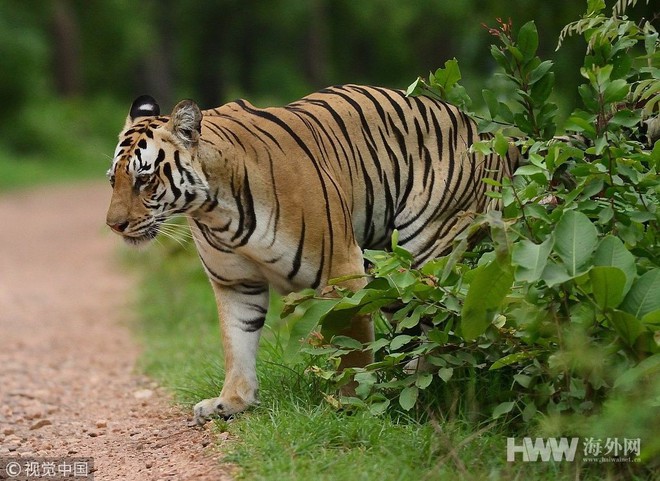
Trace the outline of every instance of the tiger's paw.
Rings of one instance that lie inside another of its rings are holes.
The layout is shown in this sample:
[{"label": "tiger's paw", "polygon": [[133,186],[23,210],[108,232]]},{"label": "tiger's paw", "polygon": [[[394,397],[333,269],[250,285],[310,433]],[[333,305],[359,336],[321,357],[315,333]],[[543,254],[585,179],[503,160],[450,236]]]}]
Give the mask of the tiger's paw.
[{"label": "tiger's paw", "polygon": [[241,409],[231,409],[231,406],[222,401],[221,397],[202,400],[195,405],[193,409],[194,416],[193,421],[195,425],[202,426],[213,418],[223,418],[227,421],[230,416],[245,409],[246,406]]},{"label": "tiger's paw", "polygon": [[201,426],[207,422],[214,418],[221,418],[228,420],[230,417],[247,409],[250,405],[259,402],[255,400],[252,404],[239,399],[233,400],[226,400],[221,397],[206,399],[197,403],[193,409],[194,416],[193,421],[194,425]]}]

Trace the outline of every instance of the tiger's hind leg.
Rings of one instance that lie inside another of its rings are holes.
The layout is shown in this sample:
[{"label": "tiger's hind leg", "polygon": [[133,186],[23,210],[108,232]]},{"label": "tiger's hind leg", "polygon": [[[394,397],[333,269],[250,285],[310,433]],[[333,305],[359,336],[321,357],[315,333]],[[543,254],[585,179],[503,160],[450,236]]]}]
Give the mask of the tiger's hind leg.
[{"label": "tiger's hind leg", "polygon": [[[367,281],[365,274],[362,252],[359,246],[355,245],[347,250],[351,255],[346,261],[338,264],[331,272],[330,279],[346,276],[356,276],[338,283],[338,286],[346,288],[353,292],[358,291],[366,285]],[[364,344],[375,341],[373,320],[370,314],[354,316],[350,321],[350,325],[336,334],[349,337]],[[373,351],[369,349],[353,351],[341,357],[340,370],[355,367],[363,367],[374,362]],[[342,387],[342,395],[355,396],[356,383],[352,381]]]}]

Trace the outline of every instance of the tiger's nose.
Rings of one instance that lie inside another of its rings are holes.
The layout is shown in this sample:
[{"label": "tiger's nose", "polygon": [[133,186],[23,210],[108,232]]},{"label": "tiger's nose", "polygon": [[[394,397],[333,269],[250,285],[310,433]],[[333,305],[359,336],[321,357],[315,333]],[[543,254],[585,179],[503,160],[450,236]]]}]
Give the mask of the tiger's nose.
[{"label": "tiger's nose", "polygon": [[124,232],[130,223],[126,221],[127,222],[115,223],[108,222],[108,226],[113,230],[117,232]]}]

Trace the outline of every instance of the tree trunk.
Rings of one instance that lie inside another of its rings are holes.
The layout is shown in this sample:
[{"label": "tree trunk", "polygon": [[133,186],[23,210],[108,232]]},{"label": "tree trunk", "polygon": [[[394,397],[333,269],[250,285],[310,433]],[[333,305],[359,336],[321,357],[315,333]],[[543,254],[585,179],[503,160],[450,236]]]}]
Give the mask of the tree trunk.
[{"label": "tree trunk", "polygon": [[155,20],[155,32],[158,37],[144,57],[141,63],[142,67],[143,80],[138,83],[145,85],[145,92],[157,99],[161,106],[170,106],[175,103],[174,94],[174,73],[172,61],[176,44],[179,39],[175,36],[179,33],[174,27],[174,22],[170,12],[174,5],[168,0],[161,0],[153,11]]},{"label": "tree trunk", "polygon": [[69,0],[56,0],[53,5],[52,33],[53,37],[53,61],[54,77],[56,92],[63,96],[68,97],[79,95],[82,89],[80,57],[80,32],[75,12]]},{"label": "tree trunk", "polygon": [[307,79],[314,88],[319,88],[327,86],[328,38],[327,17],[326,0],[310,0],[310,20],[308,29],[305,68]]}]

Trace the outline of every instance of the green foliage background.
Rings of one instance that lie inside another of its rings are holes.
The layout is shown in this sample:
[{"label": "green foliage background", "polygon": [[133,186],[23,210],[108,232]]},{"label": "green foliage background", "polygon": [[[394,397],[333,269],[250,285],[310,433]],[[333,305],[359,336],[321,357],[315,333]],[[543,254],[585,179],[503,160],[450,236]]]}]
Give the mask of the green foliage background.
[{"label": "green foliage background", "polygon": [[[554,40],[541,43],[544,54],[551,54],[560,28],[583,10],[579,2],[548,3],[537,0],[462,0],[457,2],[378,0],[201,0],[187,3],[170,0],[49,0],[36,2],[2,0],[0,10],[0,189],[60,178],[102,176],[130,103],[138,94],[149,93],[157,98],[166,112],[182,97],[194,98],[202,107],[214,107],[241,95],[262,106],[285,103],[321,87],[338,83],[364,83],[405,88],[411,76],[424,75],[454,56],[460,59],[466,87],[480,91],[496,64],[485,52],[490,39],[480,23],[492,23],[496,17],[511,18],[518,25],[535,18],[542,37]],[[573,99],[578,78],[574,59],[578,57],[579,45],[569,38],[556,67],[560,98]],[[642,2],[636,9],[642,15],[652,15],[652,9]]]},{"label": "green foliage background", "polygon": [[[474,85],[480,85],[479,77],[494,67],[492,61],[481,53],[489,43],[480,23],[511,17],[517,25],[536,17],[541,32],[554,40],[565,23],[579,15],[583,6],[570,2],[553,6],[534,0],[493,1],[463,0],[459,2],[372,0],[357,2],[346,0],[201,0],[187,4],[170,0],[129,1],[63,0],[29,3],[18,0],[4,0],[0,6],[0,52],[5,72],[0,81],[5,116],[32,98],[47,95],[111,96],[129,104],[136,93],[151,92],[166,105],[188,95],[210,108],[238,94],[254,99],[292,100],[312,90],[332,84],[354,82],[404,87],[411,72],[423,74],[452,56],[461,57],[464,71],[474,71]],[[68,87],[59,76],[59,63],[67,55],[73,56]],[[61,30],[65,30],[71,39],[63,42]],[[547,53],[555,46],[546,45]],[[575,73],[566,69],[567,77]]]}]

